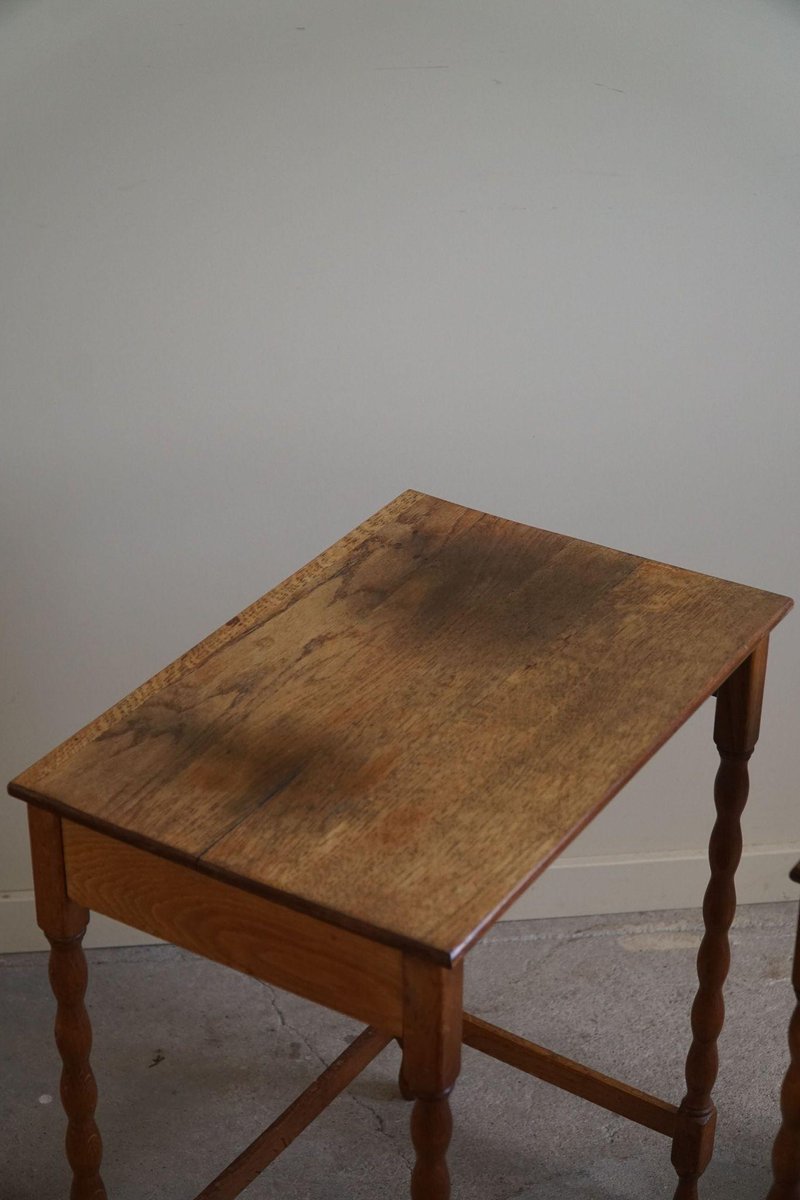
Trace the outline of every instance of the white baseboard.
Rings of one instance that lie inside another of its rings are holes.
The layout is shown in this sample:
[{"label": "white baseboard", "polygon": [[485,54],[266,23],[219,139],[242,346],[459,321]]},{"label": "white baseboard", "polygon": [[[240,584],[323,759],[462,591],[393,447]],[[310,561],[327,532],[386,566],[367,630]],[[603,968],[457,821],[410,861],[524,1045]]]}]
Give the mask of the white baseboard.
[{"label": "white baseboard", "polygon": [[[662,852],[657,854],[583,857],[562,857],[505,913],[505,919],[579,916],[700,907],[709,876],[708,858],[705,852]],[[800,888],[789,880],[789,873],[800,858],[800,845],[794,846],[757,846],[745,850],[736,877],[737,901],[742,904],[800,899]]]},{"label": "white baseboard", "polygon": [[[47,950],[49,945],[36,923],[33,891],[0,892],[0,953],[11,953]],[[97,913],[92,913],[89,926],[84,941],[86,947],[113,947],[150,944],[158,944],[157,940],[146,934]]]},{"label": "white baseboard", "polygon": [[[593,915],[699,907],[708,878],[706,853],[675,852],[644,855],[565,857],[557,861],[504,916],[506,920],[551,917]],[[737,876],[737,893],[741,904],[800,899],[800,889],[787,878],[790,870],[800,858],[800,845],[791,847],[763,846],[745,850]],[[47,943],[36,925],[32,890],[0,893],[0,953],[45,950]],[[84,945],[98,947],[156,944],[156,939],[98,914],[93,914]]]}]

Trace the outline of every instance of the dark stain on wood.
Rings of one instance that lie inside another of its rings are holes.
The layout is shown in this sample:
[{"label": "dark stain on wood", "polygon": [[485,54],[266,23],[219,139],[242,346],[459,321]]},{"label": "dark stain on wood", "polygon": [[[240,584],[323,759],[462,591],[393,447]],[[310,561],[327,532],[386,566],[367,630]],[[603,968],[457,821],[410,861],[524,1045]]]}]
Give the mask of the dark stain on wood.
[{"label": "dark stain on wood", "polygon": [[418,948],[445,962],[462,953],[769,632],[791,605],[785,598],[480,513],[416,492],[408,491],[16,780],[11,793],[268,896],[395,945]]}]

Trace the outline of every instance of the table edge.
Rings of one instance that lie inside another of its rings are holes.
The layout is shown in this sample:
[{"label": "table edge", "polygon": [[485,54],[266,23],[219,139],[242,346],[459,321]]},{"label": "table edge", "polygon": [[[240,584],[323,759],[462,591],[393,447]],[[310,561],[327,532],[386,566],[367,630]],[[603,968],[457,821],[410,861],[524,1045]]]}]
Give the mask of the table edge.
[{"label": "table edge", "polygon": [[787,605],[754,634],[723,666],[703,691],[607,791],[561,841],[507,892],[497,904],[452,946],[445,946],[380,926],[281,889],[246,878],[209,863],[202,859],[97,818],[88,819],[85,813],[42,793],[19,777],[8,784],[8,791],[11,796],[148,851],[270,900],[371,939],[448,967],[454,966],[479,941],[507,910],[544,872],[638,772],[741,664],[789,611],[793,603],[787,598]]},{"label": "table edge", "polygon": [[[258,882],[100,818],[92,817],[41,790],[51,773],[93,739],[170,684],[187,675],[257,624],[259,617],[287,593],[287,604],[292,600],[291,582],[297,582],[302,589],[340,555],[349,553],[384,524],[421,499],[439,499],[417,489],[406,489],[270,590],[24,770],[7,785],[8,793],[13,797],[220,880],[336,926],[446,966],[454,966],[534,882],[746,658],[789,612],[795,603],[789,596],[753,588],[775,598],[775,611],[727,661],[697,698],[691,702],[578,822],[530,871],[523,876],[482,919],[452,946],[441,945],[386,928],[278,888]],[[671,566],[636,554],[628,556],[665,567]],[[673,567],[674,571],[686,572],[687,568]]]}]

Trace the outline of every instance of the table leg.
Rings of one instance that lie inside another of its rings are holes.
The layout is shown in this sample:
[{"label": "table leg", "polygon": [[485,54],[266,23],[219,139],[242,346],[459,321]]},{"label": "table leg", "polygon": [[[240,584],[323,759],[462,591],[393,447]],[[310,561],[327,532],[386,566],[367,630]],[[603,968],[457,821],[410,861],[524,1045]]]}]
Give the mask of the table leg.
[{"label": "table leg", "polygon": [[[795,948],[792,979],[797,1003],[789,1027],[790,1064],[781,1089],[781,1102],[782,1124],[773,1148],[772,1161],[774,1182],[766,1200],[800,1200],[800,924],[799,920]],[[792,878],[800,883],[800,863],[792,873]]]},{"label": "table leg", "polygon": [[402,1065],[401,1066],[398,1077],[398,1088],[402,1099],[408,1102],[413,1101],[415,1097],[406,1080]]},{"label": "table leg", "polygon": [[97,1090],[89,1059],[92,1037],[90,1021],[84,1004],[88,965],[81,947],[90,913],[69,898],[66,889],[60,819],[51,814],[29,807],[29,820],[38,923],[50,942],[50,981],[57,1003],[55,1038],[62,1061],[61,1098],[67,1118],[66,1153],[73,1175],[69,1200],[107,1200],[107,1194],[99,1172],[102,1154],[102,1141],[94,1118]]},{"label": "table leg", "polygon": [[748,763],[758,736],[767,653],[766,637],[744,663],[722,684],[717,694],[714,737],[721,758],[714,789],[717,818],[710,838],[709,855],[711,874],[703,905],[705,932],[697,958],[699,986],[691,1013],[693,1039],[686,1063],[686,1093],[680,1108],[671,1159],[679,1178],[674,1200],[698,1200],[698,1181],[712,1157],[716,1117],[712,1094],[718,1071],[717,1041],[725,1020],[723,990],[730,963],[729,931],[736,909],[735,875],[742,853],[741,815],[746,804],[749,787]]},{"label": "table leg", "polygon": [[416,1157],[411,1183],[411,1200],[449,1200],[451,1194],[447,1155],[452,1129],[452,1119],[448,1097],[456,1081],[460,1067],[463,1013],[462,1000],[462,971],[460,965],[451,969],[407,956],[404,968],[405,995],[404,1000],[403,1061],[401,1073],[405,1094],[414,1099],[411,1121],[411,1131]]}]

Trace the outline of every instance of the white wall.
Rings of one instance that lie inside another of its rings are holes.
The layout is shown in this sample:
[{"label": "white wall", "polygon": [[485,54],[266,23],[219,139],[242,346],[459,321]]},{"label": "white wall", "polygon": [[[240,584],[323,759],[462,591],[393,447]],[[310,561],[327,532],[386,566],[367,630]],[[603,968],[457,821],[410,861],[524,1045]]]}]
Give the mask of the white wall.
[{"label": "white wall", "polygon": [[[797,464],[800,450],[800,8],[791,0],[240,0],[7,0],[0,10],[0,152],[3,600],[1,775],[8,778],[405,487],[413,486],[481,509],[782,592],[800,594]],[[527,912],[696,902],[702,885],[714,760],[707,707],[571,849],[574,864],[532,895]],[[800,852],[796,797],[800,623],[795,615],[774,636],[762,748],[754,763],[744,899],[785,895],[784,869]],[[0,804],[1,944],[29,944],[30,882],[21,804]]]}]

